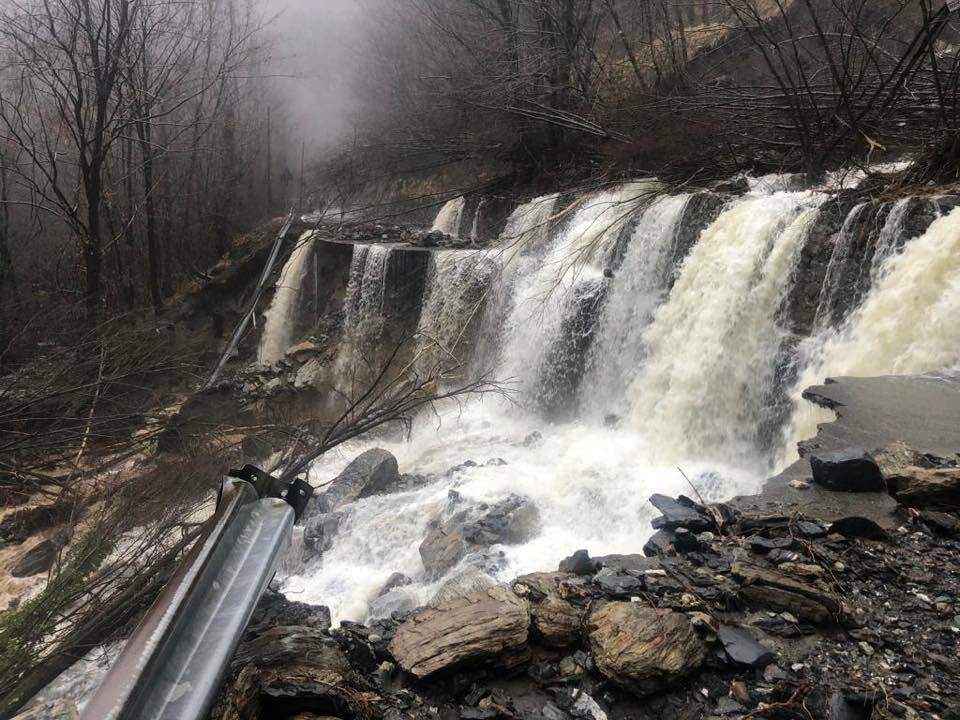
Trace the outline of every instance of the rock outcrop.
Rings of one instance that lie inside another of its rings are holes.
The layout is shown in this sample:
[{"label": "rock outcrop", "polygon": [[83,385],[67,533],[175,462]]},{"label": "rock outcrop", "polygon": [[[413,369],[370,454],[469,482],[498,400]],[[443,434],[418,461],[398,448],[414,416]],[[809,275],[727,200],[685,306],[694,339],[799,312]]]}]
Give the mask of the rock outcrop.
[{"label": "rock outcrop", "polygon": [[606,677],[641,696],[660,691],[697,669],[704,661],[705,649],[689,619],[684,614],[644,606],[639,603],[611,602],[594,611],[589,617],[589,639],[597,667]]}]

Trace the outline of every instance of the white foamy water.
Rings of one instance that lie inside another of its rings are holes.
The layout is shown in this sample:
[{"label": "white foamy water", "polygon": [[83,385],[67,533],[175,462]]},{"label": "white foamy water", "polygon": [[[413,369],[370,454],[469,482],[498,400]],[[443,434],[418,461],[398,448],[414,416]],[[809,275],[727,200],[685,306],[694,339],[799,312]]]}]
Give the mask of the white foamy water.
[{"label": "white foamy water", "polygon": [[491,282],[499,271],[498,254],[479,250],[452,250],[441,253],[431,253],[427,277],[427,283],[418,327],[419,347],[423,362],[430,363],[455,358],[467,327],[478,318]]},{"label": "white foamy water", "polygon": [[633,214],[649,201],[657,186],[650,182],[638,182],[625,185],[584,198],[566,224],[560,226],[544,254],[529,257],[510,287],[510,309],[504,323],[505,342],[498,371],[499,377],[516,381],[519,392],[529,397],[541,383],[541,373],[552,341],[559,336],[563,320],[570,314],[575,288],[602,280],[604,270],[622,230]]},{"label": "white foamy water", "polygon": [[623,388],[635,377],[645,356],[644,342],[645,332],[656,309],[663,300],[671,273],[677,227],[690,196],[678,195],[660,198],[644,211],[633,233],[621,266],[611,284],[606,310],[599,325],[597,338],[590,355],[584,394],[584,409],[595,417],[613,413],[620,414],[626,410]]},{"label": "white foamy water", "polygon": [[283,358],[291,345],[298,312],[299,312],[302,286],[308,270],[313,246],[313,231],[308,231],[300,237],[294,250],[282,270],[271,305],[265,315],[265,324],[258,351],[258,362],[262,365],[269,365]]},{"label": "white foamy water", "polygon": [[777,323],[778,315],[806,229],[815,217],[815,205],[824,198],[807,193],[778,193],[768,196],[745,200],[724,211],[702,235],[689,256],[667,302],[658,311],[645,339],[650,351],[640,374],[627,391],[632,407],[632,424],[640,431],[658,438],[656,454],[671,462],[688,457],[754,457],[758,414],[768,387],[783,334]]},{"label": "white foamy water", "polygon": [[[352,443],[312,467],[310,482],[327,482],[360,452],[370,447],[385,447],[397,456],[401,469],[442,476],[419,490],[360,500],[348,507],[332,548],[297,575],[286,577],[283,589],[293,600],[330,605],[335,620],[365,620],[369,605],[391,574],[398,571],[414,579],[414,584],[399,592],[414,605],[427,604],[445,581],[463,569],[456,569],[436,583],[426,579],[418,550],[432,518],[444,512],[452,489],[463,497],[462,507],[477,503],[494,503],[514,494],[528,498],[539,508],[542,525],[537,536],[524,545],[493,548],[504,553],[502,568],[492,578],[504,582],[522,573],[556,568],[558,562],[578,548],[588,548],[591,554],[639,552],[652,531],[649,524],[655,512],[646,500],[653,491],[674,495],[693,492],[675,466],[653,466],[642,459],[651,455],[650,447],[638,433],[581,423],[547,425],[514,408],[489,398],[445,411],[440,418],[422,417],[408,442]],[[725,478],[723,487],[698,480],[701,492],[711,498],[756,488],[756,478],[744,469],[692,462],[683,464],[684,471],[694,479],[702,472],[719,471]],[[539,426],[543,440],[525,447],[524,439]],[[442,474],[467,460],[475,460],[480,466],[463,468],[448,476]],[[502,466],[481,466],[492,457],[508,462]]]},{"label": "white foamy water", "polygon": [[960,361],[960,209],[934,221],[924,235],[907,243],[902,252],[888,258],[861,307],[853,313],[842,329],[825,331],[815,340],[817,347],[791,392],[797,409],[787,433],[786,461],[796,457],[795,443],[816,433],[817,424],[833,417],[831,413],[801,399],[801,392],[809,386],[821,384],[826,377],[861,376],[920,373],[955,367]]}]

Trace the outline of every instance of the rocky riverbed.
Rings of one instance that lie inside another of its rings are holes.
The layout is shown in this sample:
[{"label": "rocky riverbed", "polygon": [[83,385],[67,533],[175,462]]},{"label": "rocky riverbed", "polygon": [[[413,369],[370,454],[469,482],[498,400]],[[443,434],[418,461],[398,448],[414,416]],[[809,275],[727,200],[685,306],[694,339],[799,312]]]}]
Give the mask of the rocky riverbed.
[{"label": "rocky riverbed", "polygon": [[[273,590],[266,596],[234,660],[232,672],[213,717],[234,720],[261,718],[545,718],[552,720],[575,718],[735,718],[865,720],[869,718],[960,718],[960,519],[960,471],[954,458],[935,457],[900,445],[870,452],[852,449],[812,455],[813,482],[822,492],[845,492],[850,509],[861,498],[867,511],[822,522],[806,510],[771,514],[741,510],[742,503],[704,505],[688,497],[653,496],[650,500],[661,513],[643,554],[592,557],[582,549],[552,569],[362,625],[346,622],[333,629],[326,609],[292,602]],[[485,540],[506,542],[501,533],[520,530],[533,519],[519,505],[472,518],[469,533],[435,526],[420,551],[430,558],[439,545],[455,554]],[[340,504],[383,489],[398,471],[388,454],[375,453],[363,458],[319,496],[316,518],[328,517]],[[870,519],[875,493],[889,497],[896,507],[887,519]]]}]

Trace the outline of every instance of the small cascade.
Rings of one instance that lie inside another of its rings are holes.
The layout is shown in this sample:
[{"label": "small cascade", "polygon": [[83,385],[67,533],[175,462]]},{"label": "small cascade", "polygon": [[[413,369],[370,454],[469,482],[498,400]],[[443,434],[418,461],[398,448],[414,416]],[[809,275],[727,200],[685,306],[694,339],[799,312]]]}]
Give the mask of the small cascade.
[{"label": "small cascade", "polygon": [[873,252],[870,258],[870,269],[869,274],[872,282],[877,281],[881,269],[890,255],[896,251],[899,244],[906,240],[905,231],[905,224],[913,203],[912,198],[903,198],[895,203],[888,215],[875,244]]},{"label": "small cascade", "polygon": [[436,218],[431,229],[454,237],[459,236],[461,224],[466,203],[466,198],[462,196],[450,200],[443,205]]},{"label": "small cascade", "polygon": [[479,225],[482,211],[487,199],[482,197],[478,202],[471,227],[470,238],[471,242],[476,243],[479,238]]},{"label": "small cascade", "polygon": [[367,349],[373,346],[383,333],[384,321],[384,298],[388,263],[392,250],[387,246],[372,244],[354,244],[349,278],[344,303],[343,335],[338,362],[363,361]]},{"label": "small cascade", "polygon": [[482,308],[491,282],[498,272],[498,264],[486,251],[458,250],[444,250],[431,253],[426,289],[417,332],[421,366],[426,368],[439,361],[445,365],[458,364],[456,358],[464,359],[459,351],[461,343],[468,337],[468,330],[477,324],[482,316]]},{"label": "small cascade", "polygon": [[785,460],[796,458],[795,442],[815,435],[817,423],[831,418],[832,414],[801,399],[803,390],[830,377],[923,373],[957,366],[960,359],[960,210],[953,210],[950,214],[935,220],[922,236],[909,242],[901,253],[889,256],[878,273],[878,280],[863,303],[839,330],[827,329],[817,339],[818,347],[804,368],[792,391],[796,410],[787,433]]},{"label": "small cascade", "polygon": [[[658,186],[653,181],[628,184],[584,198],[567,223],[556,231],[542,258],[530,256],[522,268],[531,272],[517,275],[511,289],[510,308],[504,324],[500,374],[517,382],[517,388],[530,402],[536,402],[556,375],[550,371],[558,363],[572,360],[569,355],[554,347],[557,342],[562,343],[564,320],[583,310],[581,299],[596,296],[598,284],[605,284],[604,271],[612,256],[621,233],[633,214],[652,198]],[[552,361],[545,365],[548,356]]]},{"label": "small cascade", "polygon": [[821,290],[814,321],[815,332],[832,324],[834,320],[834,315],[843,286],[846,268],[852,257],[855,240],[862,218],[871,208],[871,203],[860,203],[849,213],[836,239]]},{"label": "small cascade", "polygon": [[632,233],[623,261],[612,282],[604,312],[596,330],[597,338],[588,361],[588,375],[585,383],[584,406],[586,411],[596,417],[622,413],[625,409],[618,406],[623,397],[623,389],[634,377],[644,357],[643,336],[656,308],[664,299],[672,271],[678,223],[691,196],[678,195],[660,198],[644,211]]},{"label": "small cascade", "polygon": [[500,265],[500,275],[488,292],[482,319],[480,333],[485,341],[474,354],[473,369],[479,373],[485,373],[498,364],[502,353],[503,334],[502,329],[513,308],[513,291],[517,283],[534,271],[536,264],[545,252],[559,195],[552,194],[538,197],[517,207],[510,215],[499,238],[499,248],[490,251],[490,257]]},{"label": "small cascade", "polygon": [[267,366],[284,358],[293,341],[300,304],[302,285],[308,271],[313,248],[313,231],[308,231],[299,238],[296,246],[282,270],[271,305],[265,314],[264,328],[258,349],[258,361],[260,365]]},{"label": "small cascade", "polygon": [[632,424],[639,432],[658,438],[657,455],[671,462],[693,457],[722,459],[757,457],[758,416],[772,380],[777,354],[785,331],[779,327],[778,316],[807,229],[816,215],[816,205],[822,200],[809,193],[780,193],[742,201],[727,210],[706,230],[692,250],[666,304],[660,307],[644,339],[649,355],[640,373],[627,392],[632,408]]}]

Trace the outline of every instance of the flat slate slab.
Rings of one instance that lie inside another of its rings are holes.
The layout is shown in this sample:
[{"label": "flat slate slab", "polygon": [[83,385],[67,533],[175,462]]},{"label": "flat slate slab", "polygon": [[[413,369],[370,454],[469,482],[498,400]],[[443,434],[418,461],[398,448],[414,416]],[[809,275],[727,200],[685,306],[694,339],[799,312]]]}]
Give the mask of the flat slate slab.
[{"label": "flat slate slab", "polygon": [[[960,450],[960,373],[828,379],[824,385],[811,387],[804,392],[805,399],[837,412],[837,421],[822,424],[816,437],[803,443],[807,450],[837,451],[853,447],[860,447],[872,450],[901,441],[918,452],[953,458]],[[737,497],[731,502],[743,512],[767,514],[800,512],[827,522],[850,516],[865,517],[888,529],[901,524],[893,515],[898,503],[886,493],[847,493],[833,492],[813,483],[809,459],[802,458],[768,481],[759,495]],[[798,479],[810,482],[809,489],[799,490],[791,487],[790,482]]]}]

